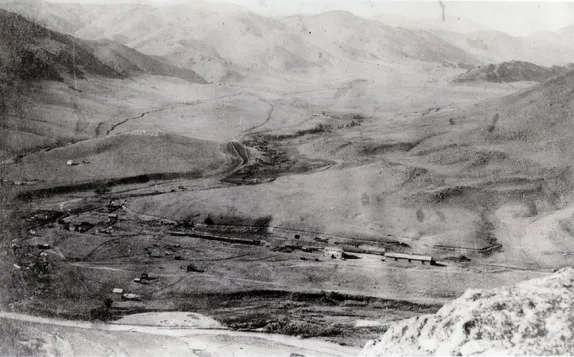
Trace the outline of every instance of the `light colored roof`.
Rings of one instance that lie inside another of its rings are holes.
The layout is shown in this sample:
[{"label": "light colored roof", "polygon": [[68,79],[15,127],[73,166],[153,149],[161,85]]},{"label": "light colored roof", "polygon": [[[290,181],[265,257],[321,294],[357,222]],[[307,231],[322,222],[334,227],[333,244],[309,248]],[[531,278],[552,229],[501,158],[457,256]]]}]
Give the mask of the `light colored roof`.
[{"label": "light colored roof", "polygon": [[405,254],[401,253],[387,252],[386,254],[385,252],[385,257],[403,259],[419,260],[426,261],[431,261],[432,257],[431,256],[417,255]]},{"label": "light colored roof", "polygon": [[139,298],[142,296],[140,295],[131,293],[127,293],[122,295],[126,298]]},{"label": "light colored roof", "polygon": [[114,288],[113,291],[113,293],[119,293],[119,294],[123,293],[123,289],[118,288]]}]

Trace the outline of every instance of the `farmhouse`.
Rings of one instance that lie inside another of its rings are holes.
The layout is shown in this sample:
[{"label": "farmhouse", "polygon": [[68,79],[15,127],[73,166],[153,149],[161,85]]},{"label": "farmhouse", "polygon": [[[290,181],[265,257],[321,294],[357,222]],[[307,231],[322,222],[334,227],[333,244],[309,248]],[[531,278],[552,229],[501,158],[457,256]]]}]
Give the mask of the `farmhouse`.
[{"label": "farmhouse", "polygon": [[401,253],[387,252],[386,254],[385,252],[385,257],[388,261],[393,259],[396,261],[407,261],[410,263],[414,261],[415,262],[419,262],[419,261],[423,264],[428,263],[431,265],[435,265],[435,261],[431,256],[419,255],[405,254]]},{"label": "farmhouse", "polygon": [[333,259],[339,259],[343,260],[345,258],[345,254],[343,250],[343,249],[336,247],[328,247],[324,249],[324,256]]}]

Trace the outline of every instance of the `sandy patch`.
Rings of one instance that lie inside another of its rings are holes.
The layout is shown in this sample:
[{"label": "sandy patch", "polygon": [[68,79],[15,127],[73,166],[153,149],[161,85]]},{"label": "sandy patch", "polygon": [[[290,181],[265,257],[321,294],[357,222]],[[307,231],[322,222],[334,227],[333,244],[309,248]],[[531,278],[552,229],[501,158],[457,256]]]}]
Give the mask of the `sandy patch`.
[{"label": "sandy patch", "polygon": [[355,325],[355,327],[374,327],[381,326],[381,322],[380,321],[372,320],[356,320]]},{"label": "sandy patch", "polygon": [[126,316],[114,322],[116,324],[147,326],[178,327],[195,328],[225,328],[219,322],[213,319],[197,313],[185,312],[163,312],[161,313],[145,313]]}]

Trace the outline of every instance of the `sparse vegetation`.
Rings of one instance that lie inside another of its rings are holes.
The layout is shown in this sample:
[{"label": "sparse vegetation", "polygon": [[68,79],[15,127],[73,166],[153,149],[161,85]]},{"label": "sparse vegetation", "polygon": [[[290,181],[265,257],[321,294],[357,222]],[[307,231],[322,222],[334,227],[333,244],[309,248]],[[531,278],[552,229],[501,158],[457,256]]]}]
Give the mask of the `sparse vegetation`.
[{"label": "sparse vegetation", "polygon": [[103,195],[108,193],[111,192],[111,188],[109,186],[105,185],[100,185],[93,191],[98,195]]}]

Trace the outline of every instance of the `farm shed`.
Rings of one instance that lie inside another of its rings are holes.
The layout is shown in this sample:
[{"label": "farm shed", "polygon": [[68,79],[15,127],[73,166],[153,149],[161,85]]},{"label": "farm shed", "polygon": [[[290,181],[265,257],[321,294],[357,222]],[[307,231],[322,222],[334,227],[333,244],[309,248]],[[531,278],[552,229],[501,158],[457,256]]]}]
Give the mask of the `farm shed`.
[{"label": "farm shed", "polygon": [[344,259],[344,253],[343,249],[336,247],[328,247],[324,249],[324,255],[325,257],[329,257],[332,259]]},{"label": "farm shed", "polygon": [[124,290],[120,288],[114,288],[112,291],[113,293],[118,294],[122,294]]},{"label": "farm shed", "polygon": [[385,253],[385,258],[388,259],[393,259],[396,261],[402,260],[403,261],[408,261],[409,263],[414,262],[412,261],[419,262],[419,261],[423,264],[428,263],[433,266],[436,262],[431,256],[419,255],[405,254],[401,253],[387,252],[389,253]]},{"label": "farm shed", "polygon": [[125,293],[127,294],[122,294],[121,298],[122,300],[135,301],[141,301],[141,295],[130,293]]},{"label": "farm shed", "polygon": [[303,246],[301,249],[302,251],[307,252],[313,252],[318,251],[322,248],[314,246],[313,246]]}]

